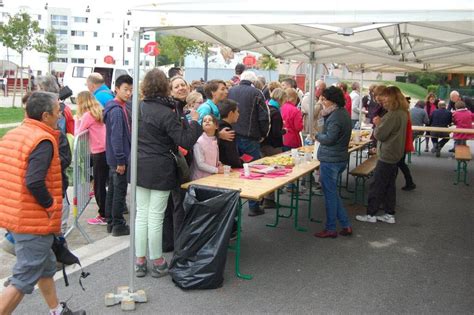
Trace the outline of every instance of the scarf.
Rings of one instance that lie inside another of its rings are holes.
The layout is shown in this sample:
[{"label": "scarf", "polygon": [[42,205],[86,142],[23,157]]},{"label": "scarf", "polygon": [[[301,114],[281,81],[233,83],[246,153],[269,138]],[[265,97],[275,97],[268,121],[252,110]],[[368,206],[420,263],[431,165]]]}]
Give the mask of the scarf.
[{"label": "scarf", "polygon": [[326,108],[323,108],[321,111],[321,116],[325,117],[329,115],[337,109],[337,105],[335,104],[332,105]]},{"label": "scarf", "polygon": [[272,106],[279,110],[280,109],[280,105],[276,100],[272,99],[270,99],[268,103],[268,105]]}]

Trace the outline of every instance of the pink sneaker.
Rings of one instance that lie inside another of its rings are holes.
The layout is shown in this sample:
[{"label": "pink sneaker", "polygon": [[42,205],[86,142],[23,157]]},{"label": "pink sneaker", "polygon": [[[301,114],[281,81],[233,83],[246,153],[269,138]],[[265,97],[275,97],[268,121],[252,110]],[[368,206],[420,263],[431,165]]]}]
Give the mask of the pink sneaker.
[{"label": "pink sneaker", "polygon": [[100,216],[101,215],[97,215],[95,218],[91,218],[87,220],[87,223],[91,225],[107,225],[106,219],[105,218]]}]

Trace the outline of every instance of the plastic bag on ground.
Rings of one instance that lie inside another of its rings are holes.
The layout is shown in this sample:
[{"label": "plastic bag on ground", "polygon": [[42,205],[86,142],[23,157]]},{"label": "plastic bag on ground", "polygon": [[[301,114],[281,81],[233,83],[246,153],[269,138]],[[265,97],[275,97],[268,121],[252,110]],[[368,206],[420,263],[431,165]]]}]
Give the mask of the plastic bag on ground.
[{"label": "plastic bag on ground", "polygon": [[170,264],[169,272],[174,283],[182,289],[213,289],[221,287],[223,282],[223,276],[227,255],[228,245],[236,215],[240,196],[239,191],[192,185],[186,194],[184,202],[185,216],[183,225],[175,244],[174,255]]}]

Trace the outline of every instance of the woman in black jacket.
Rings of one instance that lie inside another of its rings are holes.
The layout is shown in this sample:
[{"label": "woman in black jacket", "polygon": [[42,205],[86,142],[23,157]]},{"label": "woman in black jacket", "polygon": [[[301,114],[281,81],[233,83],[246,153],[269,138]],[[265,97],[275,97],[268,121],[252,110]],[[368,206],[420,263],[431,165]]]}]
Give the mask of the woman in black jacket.
[{"label": "woman in black jacket", "polygon": [[164,215],[170,191],[179,186],[176,163],[173,156],[178,154],[178,145],[189,151],[202,133],[202,129],[197,122],[198,117],[197,113],[191,113],[192,119],[188,129],[184,129],[176,114],[175,101],[169,95],[169,83],[164,73],[158,69],[153,69],[147,73],[141,86],[143,98],[139,110],[137,188],[137,210],[135,236],[135,251],[137,259],[135,267],[136,277],[143,277],[147,273],[146,254],[148,245],[149,257],[152,262],[151,275],[156,278],[167,274],[168,266],[162,254],[162,228]]},{"label": "woman in black jacket", "polygon": [[[270,130],[268,135],[261,144],[261,151],[263,156],[271,156],[282,152],[283,142],[283,135],[287,132],[283,127],[283,119],[279,108],[286,102],[287,96],[285,89],[277,88],[272,91],[270,100],[268,101],[268,105],[270,112]],[[274,208],[276,207],[274,192],[264,197],[263,206],[265,209]]]}]

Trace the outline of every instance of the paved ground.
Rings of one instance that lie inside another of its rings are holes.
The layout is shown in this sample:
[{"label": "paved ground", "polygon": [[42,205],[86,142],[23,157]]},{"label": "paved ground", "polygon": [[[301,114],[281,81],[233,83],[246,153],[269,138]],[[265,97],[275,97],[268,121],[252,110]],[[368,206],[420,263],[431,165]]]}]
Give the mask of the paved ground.
[{"label": "paved ground", "polygon": [[[353,219],[356,214],[365,212],[363,208],[348,206],[355,233],[351,238],[316,239],[311,234],[323,228],[323,224],[301,220],[302,225],[309,227],[310,232],[302,233],[294,230],[290,221],[284,219],[278,228],[269,228],[264,225],[272,221],[274,212],[268,210],[266,215],[255,218],[244,217],[241,268],[243,272],[254,274],[254,280],[247,281],[234,277],[234,254],[229,252],[223,288],[215,290],[185,292],[175,286],[169,277],[158,279],[147,277],[135,280],[135,287],[146,291],[149,299],[148,303],[137,305],[136,314],[169,313],[219,314],[226,313],[349,313],[472,314],[474,289],[473,190],[472,186],[453,186],[455,163],[445,151],[438,160],[430,153],[423,153],[421,157],[413,157],[411,168],[418,189],[412,192],[397,191],[397,225],[359,223]],[[104,307],[104,295],[129,282],[129,252],[126,238],[107,237],[93,245],[86,246],[76,251],[90,265],[85,268],[93,275],[84,281],[87,290],[83,293],[77,283],[77,272],[70,276],[70,286],[66,288],[62,279],[56,282],[62,300],[70,298],[71,308],[83,307],[90,314],[116,314],[120,312],[120,306]],[[36,290],[31,296],[26,297],[18,309],[17,314],[35,314],[48,311]],[[317,198],[313,205],[317,217],[323,218],[323,199]],[[98,240],[104,234],[100,227],[87,227]],[[83,241],[77,234],[69,242],[74,247],[78,248]],[[471,183],[474,184],[474,169],[472,161],[469,166]],[[403,186],[403,179],[398,177],[398,187]],[[2,252],[0,264],[5,264]]]}]

